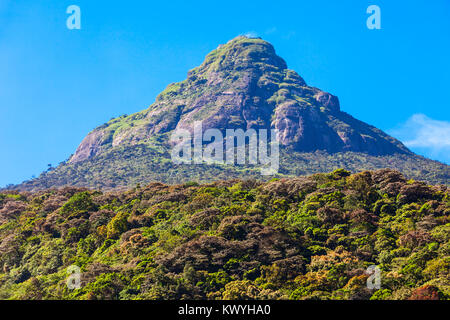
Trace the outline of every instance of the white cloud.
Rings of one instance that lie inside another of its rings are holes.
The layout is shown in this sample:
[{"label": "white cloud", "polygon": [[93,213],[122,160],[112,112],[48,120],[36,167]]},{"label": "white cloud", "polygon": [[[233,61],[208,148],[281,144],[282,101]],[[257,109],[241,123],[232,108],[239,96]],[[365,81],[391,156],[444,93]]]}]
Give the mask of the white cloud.
[{"label": "white cloud", "polygon": [[249,31],[243,34],[243,36],[245,36],[249,38],[258,38],[259,36],[257,32],[253,31]]},{"label": "white cloud", "polygon": [[266,30],[265,33],[266,35],[270,35],[275,33],[277,32],[277,28],[276,27],[272,27],[272,28]]},{"label": "white cloud", "polygon": [[294,31],[290,31],[286,33],[283,36],[284,39],[289,40],[294,37],[296,36],[296,32]]},{"label": "white cloud", "polygon": [[414,151],[416,149],[426,156],[449,163],[450,159],[450,122],[432,119],[423,114],[413,114],[407,121],[396,128],[387,132],[400,140],[408,147]]}]

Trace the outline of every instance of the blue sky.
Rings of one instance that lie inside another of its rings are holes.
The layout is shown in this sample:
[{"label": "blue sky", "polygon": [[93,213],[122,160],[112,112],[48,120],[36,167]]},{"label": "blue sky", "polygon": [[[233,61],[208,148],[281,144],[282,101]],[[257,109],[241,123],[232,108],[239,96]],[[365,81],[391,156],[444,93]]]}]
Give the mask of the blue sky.
[{"label": "blue sky", "polygon": [[[255,34],[271,42],[290,68],[298,72],[308,83],[339,96],[343,110],[358,118],[394,135],[419,154],[450,163],[450,101],[448,97],[450,85],[450,0],[384,1],[380,0],[306,1],[169,1],[104,1],[100,0],[42,1],[0,0],[0,178],[0,186],[28,179],[46,169],[48,163],[55,165],[69,157],[90,130],[116,116],[136,112],[148,107],[169,83],[183,80],[188,70],[200,64],[207,53],[239,34]],[[77,4],[81,9],[81,30],[69,30],[66,26],[66,7]],[[381,30],[368,30],[366,8],[373,3],[381,8]]]}]

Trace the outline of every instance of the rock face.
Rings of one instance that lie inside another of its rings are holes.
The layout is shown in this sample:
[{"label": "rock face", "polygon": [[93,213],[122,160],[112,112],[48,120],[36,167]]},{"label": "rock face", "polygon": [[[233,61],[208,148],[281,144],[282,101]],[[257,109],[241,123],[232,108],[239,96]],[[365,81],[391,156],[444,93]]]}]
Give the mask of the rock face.
[{"label": "rock face", "polygon": [[203,120],[203,129],[214,128],[222,130],[240,128],[245,129],[278,128],[281,146],[304,152],[323,150],[331,153],[346,151],[362,152],[372,155],[385,155],[397,153],[411,154],[402,143],[379,130],[354,118],[340,110],[339,100],[336,96],[307,85],[303,79],[294,71],[288,69],[285,61],[276,54],[272,44],[262,40],[240,36],[219,47],[207,55],[202,65],[188,72],[187,79],[181,82],[171,84],[160,94],[149,108],[135,114],[114,119],[92,131],[82,142],[71,159],[71,163],[83,161],[119,145],[145,143],[179,128],[192,130],[194,121]]}]

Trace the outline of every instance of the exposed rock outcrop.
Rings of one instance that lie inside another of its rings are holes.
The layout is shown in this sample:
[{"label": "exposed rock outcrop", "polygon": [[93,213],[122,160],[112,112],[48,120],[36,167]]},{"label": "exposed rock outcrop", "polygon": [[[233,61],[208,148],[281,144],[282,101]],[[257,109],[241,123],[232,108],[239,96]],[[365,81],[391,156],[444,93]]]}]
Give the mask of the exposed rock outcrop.
[{"label": "exposed rock outcrop", "polygon": [[82,142],[70,161],[77,162],[90,158],[104,151],[120,145],[148,142],[153,138],[179,128],[192,130],[194,121],[203,120],[203,129],[214,128],[222,130],[239,128],[246,129],[275,128],[279,130],[280,141],[283,146],[306,152],[320,150],[331,152],[351,151],[362,152],[372,155],[384,155],[396,153],[411,153],[402,143],[373,127],[360,121],[341,111],[338,98],[331,94],[310,86],[294,71],[288,69],[285,61],[275,53],[273,46],[264,40],[240,36],[219,47],[208,55],[202,65],[188,72],[187,79],[178,83],[170,84],[156,99],[148,109],[135,114],[114,119],[92,131]]}]

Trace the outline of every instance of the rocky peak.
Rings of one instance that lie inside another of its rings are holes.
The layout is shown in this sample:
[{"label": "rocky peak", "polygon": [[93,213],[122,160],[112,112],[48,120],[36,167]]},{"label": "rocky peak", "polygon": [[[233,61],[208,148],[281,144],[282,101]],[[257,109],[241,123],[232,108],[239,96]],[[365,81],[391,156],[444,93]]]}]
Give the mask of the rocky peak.
[{"label": "rocky peak", "polygon": [[145,143],[151,144],[152,140],[179,128],[192,130],[194,121],[202,120],[204,129],[215,128],[222,130],[240,128],[244,129],[255,128],[278,129],[281,145],[299,151],[308,151],[322,150],[330,152],[355,151],[376,155],[410,152],[398,141],[379,130],[356,119],[341,111],[338,98],[331,94],[310,86],[295,71],[287,69],[287,63],[277,55],[273,46],[262,39],[239,36],[209,53],[201,65],[189,71],[186,80],[171,84],[158,96],[153,104],[147,109],[132,115],[114,119],[92,131],[83,141],[70,161],[75,162],[82,161],[119,145]]},{"label": "rocky peak", "polygon": [[231,40],[224,45],[220,45],[217,49],[208,54],[201,66],[195,68],[188,73],[188,79],[197,76],[206,76],[212,73],[223,72],[225,73],[233,71],[239,72],[250,69],[261,72],[270,72],[272,71],[281,72],[287,68],[286,62],[281,57],[277,56],[274,48],[270,43],[258,38],[249,38],[242,35]]}]

